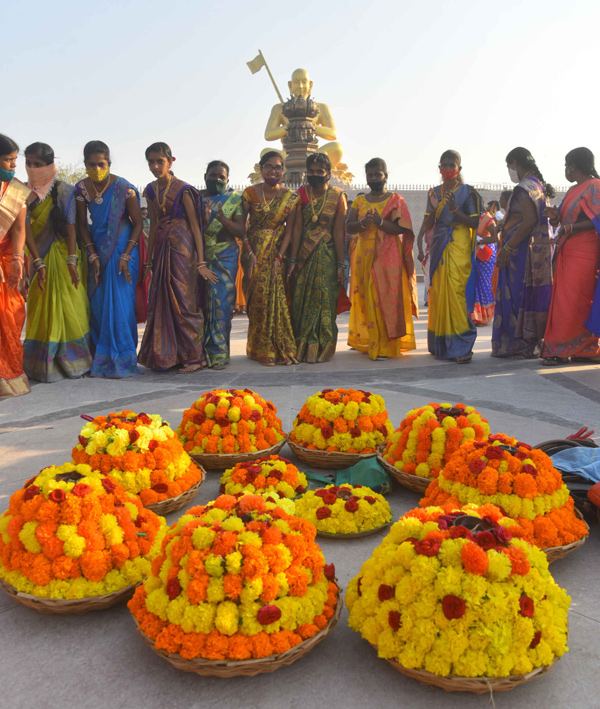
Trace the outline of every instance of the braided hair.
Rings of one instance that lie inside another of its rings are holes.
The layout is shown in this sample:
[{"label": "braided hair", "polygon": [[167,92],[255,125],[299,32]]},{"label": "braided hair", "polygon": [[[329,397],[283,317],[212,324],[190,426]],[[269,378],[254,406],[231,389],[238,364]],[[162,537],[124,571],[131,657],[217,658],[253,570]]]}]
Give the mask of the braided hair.
[{"label": "braided hair", "polygon": [[529,150],[522,147],[517,147],[509,152],[506,158],[506,163],[515,162],[521,168],[534,174],[541,183],[547,196],[551,198],[555,197],[555,191],[551,184],[546,183],[541,172],[538,167],[535,160]]},{"label": "braided hair", "polygon": [[[59,239],[64,240],[67,236],[66,231],[67,221],[58,200],[58,188],[59,180],[55,180],[49,193],[52,200],[52,208],[48,218],[53,232]],[[36,142],[29,145],[25,150],[25,157],[34,156],[41,160],[47,165],[53,164],[55,158],[53,149],[47,144],[40,142]]]}]

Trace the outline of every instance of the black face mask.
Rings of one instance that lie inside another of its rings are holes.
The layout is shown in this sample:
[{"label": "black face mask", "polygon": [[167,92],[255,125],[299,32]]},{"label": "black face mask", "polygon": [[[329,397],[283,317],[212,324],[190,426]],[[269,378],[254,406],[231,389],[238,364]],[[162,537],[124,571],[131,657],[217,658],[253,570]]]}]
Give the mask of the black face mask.
[{"label": "black face mask", "polygon": [[385,185],[385,180],[381,180],[383,181],[375,181],[367,182],[368,187],[374,192],[378,192],[383,190]]},{"label": "black face mask", "polygon": [[327,182],[330,176],[324,175],[325,176],[317,175],[308,175],[307,178],[308,183],[311,187],[316,188],[324,186]]}]

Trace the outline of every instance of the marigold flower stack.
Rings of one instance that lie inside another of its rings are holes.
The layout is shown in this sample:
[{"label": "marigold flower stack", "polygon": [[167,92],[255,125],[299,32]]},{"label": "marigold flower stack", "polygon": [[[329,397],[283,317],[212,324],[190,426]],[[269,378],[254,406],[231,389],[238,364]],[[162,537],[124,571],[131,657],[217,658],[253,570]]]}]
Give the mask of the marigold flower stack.
[{"label": "marigold flower stack", "polygon": [[220,492],[225,494],[252,493],[262,494],[275,492],[282,497],[292,499],[306,492],[308,484],[306,476],[301,472],[289,460],[276,455],[272,455],[252,461],[239,463],[235,466],[225,471],[221,478]]}]

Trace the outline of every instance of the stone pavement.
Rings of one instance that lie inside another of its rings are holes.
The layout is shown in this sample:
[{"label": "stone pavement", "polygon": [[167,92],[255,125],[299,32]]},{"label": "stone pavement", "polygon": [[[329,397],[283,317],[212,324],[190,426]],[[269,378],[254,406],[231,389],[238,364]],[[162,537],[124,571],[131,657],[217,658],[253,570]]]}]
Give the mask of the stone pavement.
[{"label": "stone pavement", "polygon": [[[231,366],[221,372],[205,371],[189,375],[145,372],[142,376],[121,381],[85,380],[33,385],[32,394],[0,403],[0,513],[6,508],[10,495],[29,477],[46,465],[67,462],[82,423],[79,414],[99,415],[124,408],[161,414],[176,428],[183,412],[201,392],[217,387],[250,387],[275,403],[286,431],[307,396],[325,387],[347,386],[374,391],[385,397],[392,422],[397,426],[408,409],[431,401],[472,403],[490,422],[492,430],[506,432],[533,444],[570,434],[585,424],[600,432],[600,366],[569,366],[547,369],[535,361],[503,361],[489,358],[491,328],[481,328],[473,362],[466,366],[434,361],[426,352],[426,318],[417,322],[418,350],[399,359],[376,363],[341,344],[346,339],[348,315],[340,317],[340,346],[332,362],[318,365],[266,368],[244,358],[246,321],[242,316],[234,319]],[[488,697],[448,693],[422,686],[392,669],[348,626],[346,608],[335,630],[305,658],[272,674],[236,679],[203,678],[179,672],[155,655],[140,641],[125,605],[79,617],[46,617],[19,605],[0,594],[0,665],[3,670],[2,705],[17,709],[157,707],[257,707],[281,709],[424,707],[464,708],[489,706]],[[591,535],[584,547],[551,567],[554,577],[571,595],[569,651],[550,674],[494,699],[498,707],[597,707],[599,683],[600,587],[596,564],[600,551],[600,525],[590,519]],[[340,582],[345,587],[384,535],[344,542],[324,539],[320,542],[328,562],[334,562]],[[389,497],[395,517],[417,505],[420,496],[396,485]],[[212,499],[218,494],[219,475],[211,472],[192,505]],[[183,509],[167,517],[170,523],[183,513]]]}]

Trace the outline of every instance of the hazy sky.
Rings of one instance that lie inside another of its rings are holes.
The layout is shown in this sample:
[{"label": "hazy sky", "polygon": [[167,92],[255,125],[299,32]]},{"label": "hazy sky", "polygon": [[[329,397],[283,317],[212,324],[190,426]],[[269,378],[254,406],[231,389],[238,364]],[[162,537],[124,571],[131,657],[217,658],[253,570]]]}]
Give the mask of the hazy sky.
[{"label": "hazy sky", "polygon": [[[51,144],[61,162],[80,161],[83,146],[89,139],[103,139],[113,151],[113,171],[142,186],[152,179],[144,160],[144,149],[157,139],[169,142],[177,159],[174,172],[183,179],[200,184],[207,161],[217,158],[230,163],[232,183],[244,183],[264,146],[263,130],[276,96],[265,70],[253,76],[245,65],[261,48],[285,98],[291,72],[301,65],[310,71],[315,99],[329,104],[345,151],[344,160],[362,183],[364,162],[375,155],[387,159],[391,182],[438,182],[437,163],[442,150],[451,147],[462,153],[465,178],[471,181],[508,182],[504,155],[518,144],[531,149],[547,181],[564,184],[564,154],[582,144],[600,153],[597,42],[600,8],[597,0],[546,0],[542,2],[468,0],[413,2],[382,0],[376,3],[347,1],[260,2],[188,0],[132,0],[85,2],[31,0],[18,3],[0,2],[2,37],[0,131],[13,137],[22,148],[37,139]],[[25,175],[22,161],[16,174]]]}]

